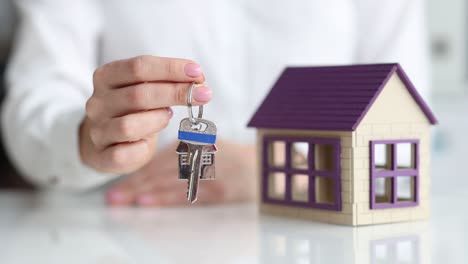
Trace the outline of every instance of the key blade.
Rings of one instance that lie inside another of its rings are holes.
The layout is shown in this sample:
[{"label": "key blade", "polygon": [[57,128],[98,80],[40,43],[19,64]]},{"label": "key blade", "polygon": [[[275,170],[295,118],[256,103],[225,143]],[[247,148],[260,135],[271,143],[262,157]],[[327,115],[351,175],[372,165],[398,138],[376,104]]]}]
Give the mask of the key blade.
[{"label": "key blade", "polygon": [[187,198],[189,202],[194,203],[197,199],[198,187],[201,169],[201,164],[202,146],[198,146],[194,145],[196,146],[192,146],[192,148],[196,148],[192,151],[191,149],[190,161],[191,171],[190,176],[188,180],[188,185]]},{"label": "key blade", "polygon": [[193,183],[194,182],[189,180],[188,185],[187,200],[192,204],[196,202],[197,198],[197,190],[194,189],[198,189],[191,186]]},{"label": "key blade", "polygon": [[[188,180],[188,184],[187,199],[189,202],[193,204],[197,199],[198,185],[198,177],[196,172],[194,171],[195,165],[192,165],[191,167],[191,171],[190,176]],[[194,154],[195,155],[199,154],[198,153],[198,152]]]}]

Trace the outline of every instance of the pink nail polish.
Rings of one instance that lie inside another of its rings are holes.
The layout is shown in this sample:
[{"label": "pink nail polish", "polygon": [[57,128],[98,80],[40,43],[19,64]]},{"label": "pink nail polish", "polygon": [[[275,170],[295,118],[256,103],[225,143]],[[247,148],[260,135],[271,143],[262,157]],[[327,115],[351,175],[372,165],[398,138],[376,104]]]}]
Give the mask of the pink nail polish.
[{"label": "pink nail polish", "polygon": [[199,77],[202,75],[202,71],[201,67],[197,64],[193,63],[189,63],[185,65],[184,70],[184,71],[187,76],[195,78],[195,77]]},{"label": "pink nail polish", "polygon": [[170,118],[172,118],[174,113],[173,112],[172,108],[170,107],[167,108],[167,109],[169,117]]},{"label": "pink nail polish", "polygon": [[196,101],[201,102],[207,102],[211,100],[212,96],[212,90],[205,86],[201,86],[199,87],[195,87],[193,91],[193,97]]},{"label": "pink nail polish", "polygon": [[152,195],[144,195],[137,198],[137,203],[140,205],[149,205],[154,204],[154,199]]},{"label": "pink nail polish", "polygon": [[125,193],[120,191],[111,191],[107,193],[106,197],[108,202],[113,203],[117,203],[125,201],[127,197]]}]

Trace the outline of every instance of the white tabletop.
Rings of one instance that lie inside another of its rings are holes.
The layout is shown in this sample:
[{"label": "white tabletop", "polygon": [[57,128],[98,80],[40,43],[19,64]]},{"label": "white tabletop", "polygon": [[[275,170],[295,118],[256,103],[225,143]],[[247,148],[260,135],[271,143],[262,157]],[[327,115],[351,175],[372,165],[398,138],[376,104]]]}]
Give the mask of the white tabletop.
[{"label": "white tabletop", "polygon": [[261,215],[254,204],[158,209],[116,209],[106,208],[97,196],[89,197],[73,197],[5,192],[0,194],[0,263],[189,263],[360,263],[468,263],[468,216],[466,208],[467,196],[433,197],[433,214],[430,221],[360,227],[356,228],[315,223],[298,220]]}]

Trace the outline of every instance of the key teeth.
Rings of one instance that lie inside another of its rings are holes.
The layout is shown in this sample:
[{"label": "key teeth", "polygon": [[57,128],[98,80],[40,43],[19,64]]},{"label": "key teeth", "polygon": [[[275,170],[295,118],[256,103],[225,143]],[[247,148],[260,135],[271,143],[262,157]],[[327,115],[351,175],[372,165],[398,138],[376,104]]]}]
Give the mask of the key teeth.
[{"label": "key teeth", "polygon": [[196,202],[197,198],[198,197],[193,197],[193,198],[189,196],[188,191],[187,193],[187,200],[192,204]]},{"label": "key teeth", "polygon": [[[187,200],[192,204],[196,202],[197,198],[198,197],[194,197],[193,199],[189,196],[189,192],[188,190],[186,194],[187,196]],[[188,180],[188,188],[190,187],[190,183]]]},{"label": "key teeth", "polygon": [[187,184],[187,189],[186,196],[188,201],[190,201],[189,190],[190,186],[190,182],[188,179]]}]

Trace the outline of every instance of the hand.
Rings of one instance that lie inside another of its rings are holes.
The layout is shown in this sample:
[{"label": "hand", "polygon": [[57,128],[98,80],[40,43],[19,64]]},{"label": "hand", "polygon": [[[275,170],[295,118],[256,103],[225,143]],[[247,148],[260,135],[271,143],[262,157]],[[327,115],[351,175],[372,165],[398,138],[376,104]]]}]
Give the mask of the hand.
[{"label": "hand", "polygon": [[[86,104],[86,116],[80,127],[80,155],[83,162],[98,171],[111,173],[122,174],[132,172],[140,168],[150,161],[155,151],[159,132],[166,127],[172,115],[171,105],[186,105],[188,87],[195,81],[200,83],[204,82],[204,76],[199,65],[192,61],[181,59],[167,58],[148,56],[140,56],[133,58],[116,61],[103,65],[96,70],[93,77],[94,92]],[[211,98],[211,90],[205,86],[198,86],[193,91],[193,105],[206,104]]]},{"label": "hand", "polygon": [[[111,188],[106,195],[107,201],[110,205],[119,206],[135,205],[148,207],[155,206],[166,206],[189,205],[186,197],[187,187],[187,180],[178,180],[178,167],[177,165],[178,159],[175,151],[177,143],[174,143],[155,155],[153,160],[140,170],[126,178]],[[215,158],[216,180],[201,180],[199,186],[197,204],[247,201],[252,200],[256,197],[257,187],[256,153],[255,146],[251,145],[242,145],[220,140],[217,143],[218,151]]]}]

